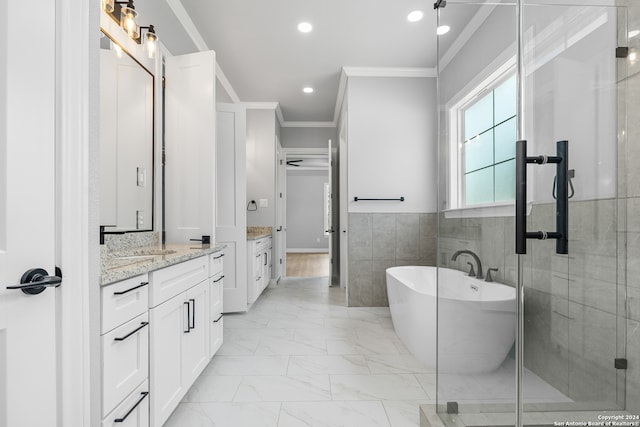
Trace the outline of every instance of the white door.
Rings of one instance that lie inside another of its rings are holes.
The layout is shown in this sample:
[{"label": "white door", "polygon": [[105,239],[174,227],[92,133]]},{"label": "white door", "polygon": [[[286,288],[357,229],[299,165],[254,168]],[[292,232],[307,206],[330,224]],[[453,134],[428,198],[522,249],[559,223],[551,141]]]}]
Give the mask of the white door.
[{"label": "white door", "polygon": [[165,152],[166,156],[165,173],[165,217],[167,241],[173,243],[185,243],[192,239],[198,239],[207,234],[214,241],[215,209],[215,140],[216,136],[215,85],[216,60],[214,51],[206,51],[180,56],[166,57],[165,86]]},{"label": "white door", "polygon": [[[34,3],[16,0],[0,1],[0,427],[55,426],[57,422],[56,383],[56,290],[48,288],[38,295],[28,295],[19,290],[9,290],[6,286],[18,284],[24,272],[32,268],[44,268],[51,276],[55,272],[55,244],[55,96],[55,2],[38,0]],[[24,46],[38,46],[37,54],[28,53]],[[25,31],[25,28],[37,28],[37,31]]]},{"label": "white door", "polygon": [[348,201],[347,170],[348,159],[347,130],[347,116],[345,112],[339,134],[339,153],[340,159],[339,164],[340,208],[340,234],[339,238],[340,244],[340,287],[345,289],[348,285],[348,261],[347,257],[348,251]]},{"label": "white door", "polygon": [[225,312],[240,312],[247,311],[247,251],[246,228],[247,224],[246,213],[246,110],[244,106],[236,104],[219,104],[217,106],[217,131],[216,154],[217,158],[216,219],[216,242],[226,244],[225,252],[223,304]]},{"label": "white door", "polygon": [[286,171],[284,168],[283,151],[277,134],[276,136],[276,217],[275,240],[275,257],[274,261],[275,267],[275,272],[274,279],[277,283],[283,275],[284,250],[283,233],[283,211],[285,210],[282,185],[282,181],[286,178]]},{"label": "white door", "polygon": [[326,207],[327,211],[327,222],[326,227],[329,234],[328,240],[329,252],[329,286],[331,286],[333,282],[333,232],[334,234],[333,225],[333,220],[332,216],[333,210],[333,184],[332,177],[333,179],[332,166],[332,140],[328,140],[328,150],[327,154],[328,170],[328,184],[329,184]]}]

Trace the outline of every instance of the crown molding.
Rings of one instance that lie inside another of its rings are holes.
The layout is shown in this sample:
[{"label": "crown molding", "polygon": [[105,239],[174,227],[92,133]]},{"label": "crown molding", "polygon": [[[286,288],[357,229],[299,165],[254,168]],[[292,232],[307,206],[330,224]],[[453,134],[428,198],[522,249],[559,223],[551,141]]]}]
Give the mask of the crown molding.
[{"label": "crown molding", "polygon": [[172,10],[174,14],[196,46],[201,51],[205,51],[210,50],[205,41],[187,12],[180,0],[166,0],[167,3]]},{"label": "crown molding", "polygon": [[347,83],[347,75],[343,66],[341,73],[340,79],[334,112],[333,123],[336,128],[338,123],[340,114],[346,93]]},{"label": "crown molding", "polygon": [[497,6],[496,4],[486,4],[491,0],[486,0],[484,5],[479,9],[451,45],[448,50],[444,53],[440,59],[440,70],[444,70],[451,61],[471,38],[473,35],[486,20]]},{"label": "crown molding", "polygon": [[282,127],[289,128],[335,128],[336,126],[335,122],[314,122],[292,121],[283,121],[281,124]]},{"label": "crown molding", "polygon": [[242,102],[243,105],[248,109],[274,110],[275,110],[279,107],[279,103],[277,102]]},{"label": "crown molding", "polygon": [[435,68],[398,67],[355,67],[347,66],[343,68],[343,73],[348,77],[418,77],[422,78],[429,77],[437,77],[437,69]]},{"label": "crown molding", "polygon": [[223,71],[219,65],[216,60],[216,77],[231,99],[235,103],[242,103],[239,97],[233,88]]}]

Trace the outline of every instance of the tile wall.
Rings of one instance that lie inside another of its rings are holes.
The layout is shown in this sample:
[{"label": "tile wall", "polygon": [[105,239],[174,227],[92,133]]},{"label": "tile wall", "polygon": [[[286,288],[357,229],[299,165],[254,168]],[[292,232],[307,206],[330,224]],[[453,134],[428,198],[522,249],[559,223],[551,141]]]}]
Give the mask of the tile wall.
[{"label": "tile wall", "polygon": [[[626,373],[629,386],[626,393],[627,407],[640,407],[637,365],[640,361],[639,299],[640,295],[640,261],[632,261],[640,258],[640,219],[636,219],[638,232],[624,232],[625,200],[610,200],[572,202],[570,206],[570,255],[555,255],[555,241],[529,241],[523,263],[523,282],[525,286],[525,366],[573,400],[580,402],[603,402],[608,406],[623,406],[625,399],[624,372],[614,369],[614,359],[626,355],[629,361],[629,368]],[[471,249],[479,255],[485,271],[490,267],[499,268],[495,281],[514,285],[517,280],[517,258],[514,252],[515,239],[513,218],[495,218],[446,219],[443,214],[440,219],[439,265],[467,271],[469,258],[461,255],[455,263],[450,260],[454,250]],[[555,205],[536,205],[528,218],[528,230],[549,230],[555,228]],[[627,277],[638,277],[636,285],[625,286]],[[629,238],[628,272],[624,267],[627,256],[626,234]],[[625,291],[629,297],[629,313],[625,302]],[[637,202],[629,198],[629,207]],[[633,219],[629,224],[629,231],[633,226]]]},{"label": "tile wall", "polygon": [[436,240],[437,218],[435,213],[406,213],[402,214],[370,213],[349,213],[349,250],[348,257],[349,293],[348,297],[349,305],[353,307],[365,307],[388,306],[385,272],[387,268],[400,265],[435,265],[436,257]]}]

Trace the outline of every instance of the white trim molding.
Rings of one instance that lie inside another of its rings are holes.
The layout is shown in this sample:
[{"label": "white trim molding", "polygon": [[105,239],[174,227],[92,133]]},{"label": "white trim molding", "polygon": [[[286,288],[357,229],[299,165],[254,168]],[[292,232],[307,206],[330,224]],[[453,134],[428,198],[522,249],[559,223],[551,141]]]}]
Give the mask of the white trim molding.
[{"label": "white trim molding", "polygon": [[314,122],[292,121],[285,121],[281,122],[281,127],[294,128],[335,128],[337,123],[333,122]]},{"label": "white trim molding", "polygon": [[196,46],[201,51],[206,51],[210,49],[186,10],[180,0],[166,0],[167,3],[180,23],[181,23],[183,27]]},{"label": "white trim molding", "polygon": [[76,427],[101,425],[101,390],[100,291],[98,287],[100,255],[97,229],[99,225],[99,194],[94,189],[99,188],[99,53],[98,49],[100,10],[97,2],[77,2],[70,0],[57,0],[56,5],[56,132],[56,263],[63,269],[64,285],[56,289],[58,342],[58,420],[51,420],[50,425]]},{"label": "white trim molding", "polygon": [[241,103],[241,101],[228,79],[219,65],[216,60],[216,77],[231,99],[235,103]]},{"label": "white trim molding", "polygon": [[246,108],[247,109],[268,110],[276,110],[279,106],[280,105],[276,102],[242,102],[242,103]]},{"label": "white trim molding", "polygon": [[435,68],[396,67],[359,67],[345,66],[343,69],[343,73],[348,77],[416,77],[420,78],[431,77],[437,77],[437,69]]}]

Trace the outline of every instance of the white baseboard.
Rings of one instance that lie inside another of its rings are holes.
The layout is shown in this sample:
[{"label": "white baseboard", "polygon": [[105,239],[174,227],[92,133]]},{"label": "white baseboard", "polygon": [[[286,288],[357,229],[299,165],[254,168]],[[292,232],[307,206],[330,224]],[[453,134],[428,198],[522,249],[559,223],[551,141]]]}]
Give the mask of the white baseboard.
[{"label": "white baseboard", "polygon": [[288,253],[329,253],[329,249],[327,248],[287,248],[286,251]]}]

